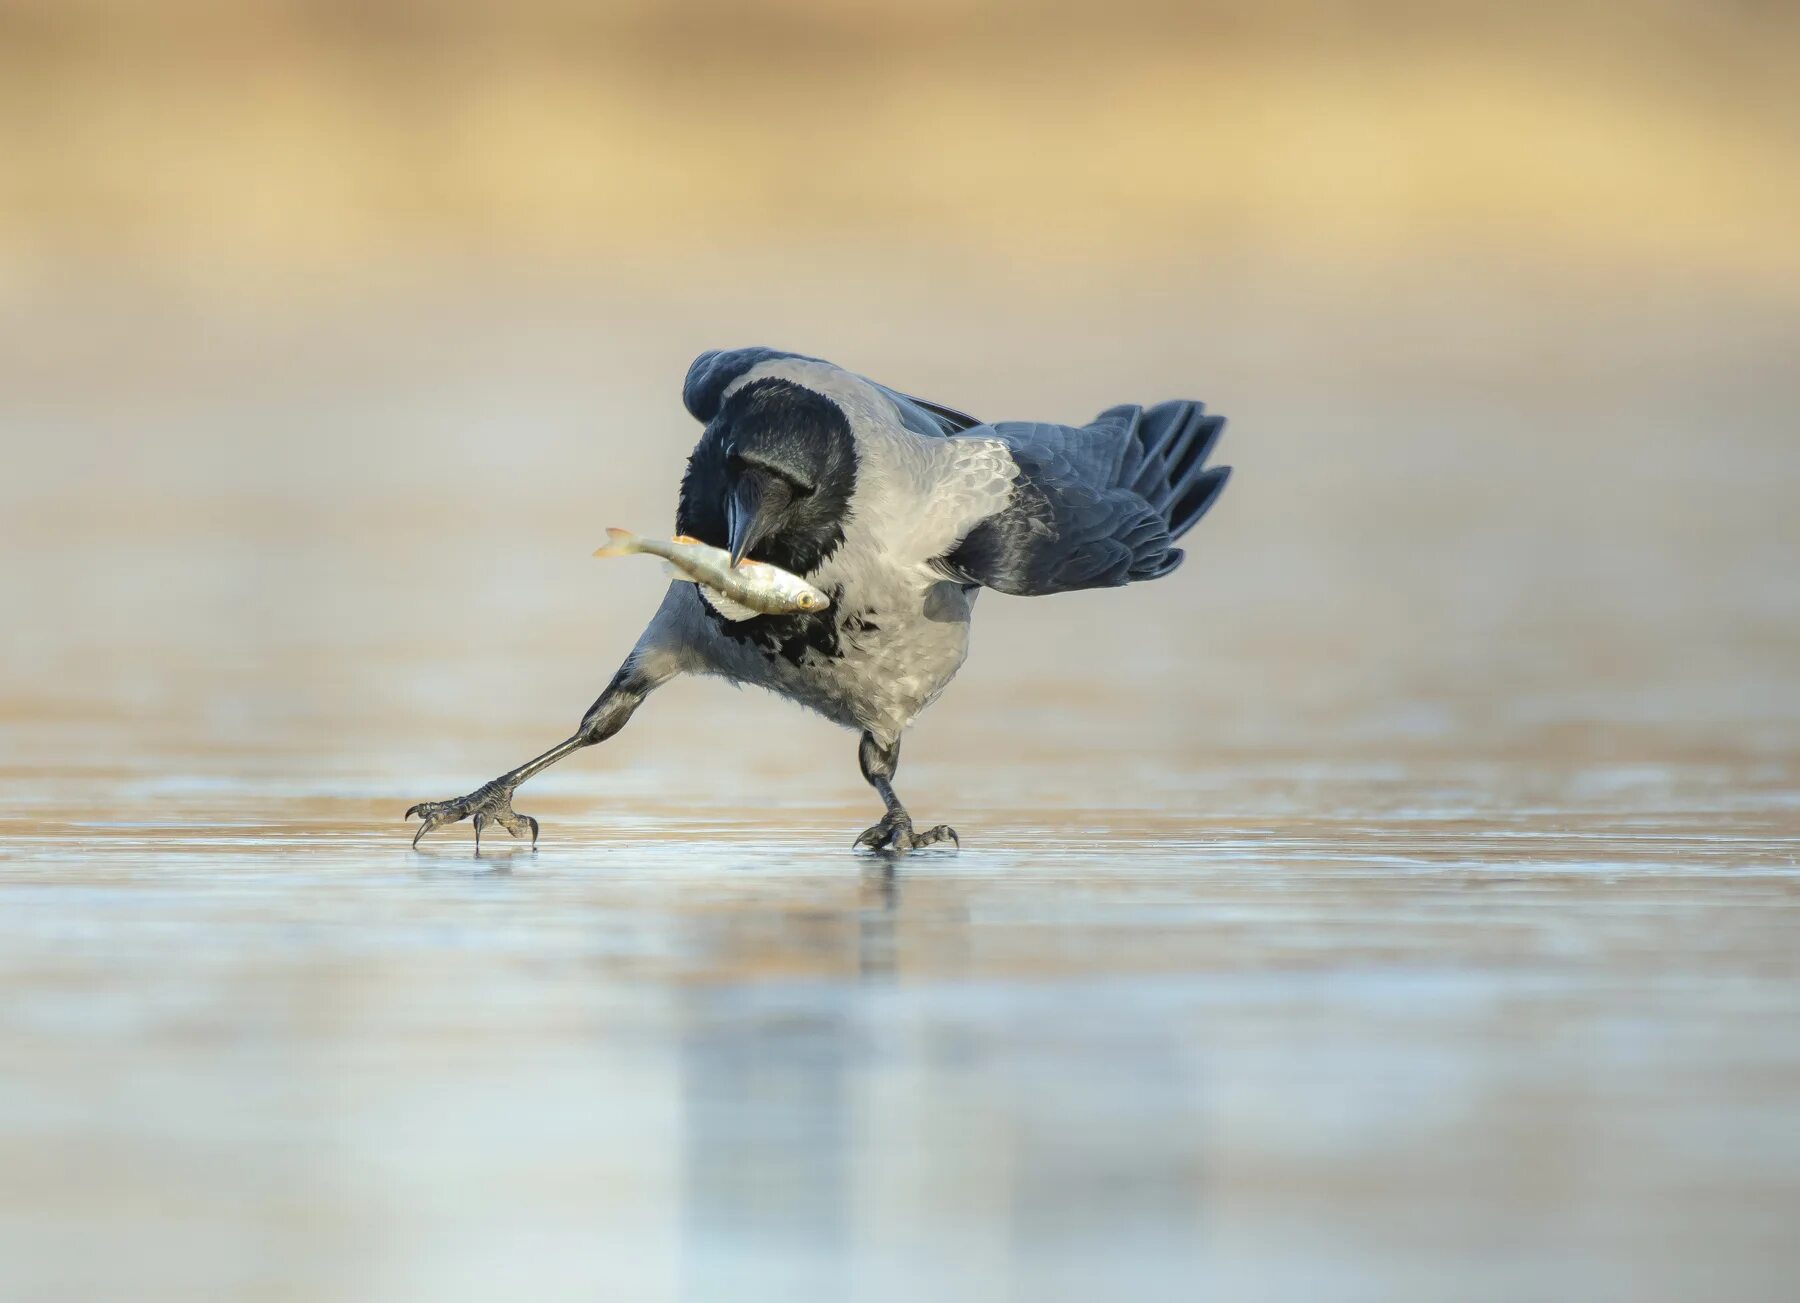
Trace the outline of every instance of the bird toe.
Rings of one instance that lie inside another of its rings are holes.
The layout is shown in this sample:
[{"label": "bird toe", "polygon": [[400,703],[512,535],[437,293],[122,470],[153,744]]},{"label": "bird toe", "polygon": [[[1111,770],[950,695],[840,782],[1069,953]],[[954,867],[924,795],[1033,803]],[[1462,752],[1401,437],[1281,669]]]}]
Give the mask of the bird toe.
[{"label": "bird toe", "polygon": [[863,847],[876,851],[887,849],[903,851],[909,847],[912,832],[910,821],[903,818],[897,819],[889,816],[867,829],[856,840],[852,848]]},{"label": "bird toe", "polygon": [[920,848],[948,841],[956,849],[960,850],[960,840],[954,828],[947,825],[940,824],[921,833],[912,838],[912,847]]},{"label": "bird toe", "polygon": [[404,818],[419,817],[422,821],[412,840],[412,845],[416,848],[425,835],[441,827],[471,818],[475,834],[475,850],[479,855],[482,830],[492,823],[500,825],[515,839],[529,834],[534,850],[541,826],[534,817],[515,812],[511,805],[512,790],[490,783],[463,797],[450,800],[421,802],[409,807]]}]

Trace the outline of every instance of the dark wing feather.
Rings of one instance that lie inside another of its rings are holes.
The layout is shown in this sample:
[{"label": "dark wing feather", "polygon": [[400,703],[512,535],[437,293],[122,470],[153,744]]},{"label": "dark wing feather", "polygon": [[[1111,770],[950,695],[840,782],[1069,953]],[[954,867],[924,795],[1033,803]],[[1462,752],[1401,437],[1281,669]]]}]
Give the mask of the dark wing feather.
[{"label": "dark wing feather", "polygon": [[1171,544],[1200,519],[1222,489],[1230,468],[1206,468],[1204,462],[1225,422],[1206,414],[1202,404],[1177,401],[1146,409],[1134,406],[1113,407],[1085,428],[1023,422],[973,429],[969,435],[1004,441],[1021,471],[1006,508],[976,525],[939,564],[946,575],[1016,595],[1039,595],[1085,588],[1115,586],[1165,575],[1180,565],[1184,552]]},{"label": "dark wing feather", "polygon": [[901,411],[902,423],[911,431],[929,436],[950,436],[981,425],[979,418],[949,407],[880,386],[894,400]]},{"label": "dark wing feather", "polygon": [[[691,364],[683,388],[684,406],[699,422],[708,423],[717,415],[726,389],[749,370],[767,361],[788,358],[819,363],[821,359],[768,347],[757,346],[726,350],[713,350],[702,354]],[[877,384],[876,388],[893,400],[905,429],[933,438],[951,435],[981,424],[977,418],[943,405],[916,398]]]},{"label": "dark wing feather", "polygon": [[793,358],[809,361],[819,360],[783,350],[757,346],[725,350],[711,350],[698,356],[688,370],[683,389],[683,403],[692,416],[703,424],[708,423],[717,415],[722,402],[725,389],[755,366],[774,359]]}]

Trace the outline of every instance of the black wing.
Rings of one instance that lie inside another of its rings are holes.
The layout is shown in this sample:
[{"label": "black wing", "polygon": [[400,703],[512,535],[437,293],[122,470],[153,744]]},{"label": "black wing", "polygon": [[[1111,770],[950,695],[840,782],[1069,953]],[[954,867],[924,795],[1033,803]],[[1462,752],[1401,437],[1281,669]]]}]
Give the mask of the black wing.
[{"label": "black wing", "polygon": [[821,360],[783,350],[757,346],[726,350],[710,350],[698,356],[690,366],[684,383],[683,402],[690,414],[703,424],[710,423],[718,413],[726,388],[752,368],[770,360],[788,358],[810,361]]},{"label": "black wing", "polygon": [[[816,362],[823,360],[779,349],[758,346],[702,353],[689,368],[682,395],[686,408],[700,423],[709,423],[718,413],[725,389],[750,369],[767,361],[787,358]],[[978,418],[945,406],[907,395],[870,381],[895,402],[904,428],[929,437],[949,436],[982,424]]]},{"label": "black wing", "polygon": [[[956,409],[901,393],[883,386],[879,386],[901,407],[903,424],[913,431],[930,436],[950,436],[982,425],[980,419]],[[917,411],[908,412],[909,406]]]},{"label": "black wing", "polygon": [[1224,418],[1207,415],[1201,403],[1175,400],[1146,410],[1136,406],[1114,407],[1086,427],[1011,422],[975,429],[971,436],[996,438],[1006,443],[1021,472],[1006,508],[978,524],[938,564],[951,577],[1016,595],[1040,595],[1085,588],[1115,586],[1168,574],[1181,563],[1184,553],[1171,545],[1204,516],[1223,488],[1231,469],[1203,464],[1224,426]]}]

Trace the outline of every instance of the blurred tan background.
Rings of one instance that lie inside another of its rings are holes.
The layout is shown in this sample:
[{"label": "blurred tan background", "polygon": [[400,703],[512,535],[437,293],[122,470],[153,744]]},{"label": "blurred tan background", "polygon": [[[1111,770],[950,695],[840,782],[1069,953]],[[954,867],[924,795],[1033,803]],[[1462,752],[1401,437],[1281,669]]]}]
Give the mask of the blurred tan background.
[{"label": "blurred tan background", "polygon": [[[1800,1065],[1794,870],[1800,807],[1800,9],[1785,3],[700,3],[0,0],[0,1124],[0,1293],[367,1298],[550,1295],[915,1298],[918,1263],[952,1264],[939,1295],[1192,1297],[1196,1278],[1231,1297],[1781,1297],[1793,1279]],[[968,667],[909,738],[898,787],[920,818],[957,825],[965,851],[885,874],[843,850],[875,813],[847,735],[774,699],[686,681],[664,688],[614,742],[543,774],[517,800],[546,825],[540,854],[472,861],[465,827],[408,853],[405,805],[459,794],[566,735],[632,642],[663,586],[654,566],[589,560],[606,525],[663,528],[695,429],[678,399],[698,351],[753,342],[810,352],[990,419],[1084,420],[1111,403],[1197,396],[1232,418],[1219,453],[1238,473],[1167,582],[1041,601],[982,598]]]},{"label": "blurred tan background", "polygon": [[76,257],[238,275],[298,274],[397,257],[522,255],[633,270],[824,244],[957,252],[1023,275],[1048,260],[1128,264],[1232,255],[1337,264],[1467,258],[1639,277],[1671,269],[1794,288],[1799,117],[1792,75],[1800,18],[1784,3],[1661,0],[1497,5],[1280,0],[1260,5],[1132,0],[1107,6],[1010,0],[764,4],[421,1],[8,0],[0,15],[0,246],[15,269]]}]

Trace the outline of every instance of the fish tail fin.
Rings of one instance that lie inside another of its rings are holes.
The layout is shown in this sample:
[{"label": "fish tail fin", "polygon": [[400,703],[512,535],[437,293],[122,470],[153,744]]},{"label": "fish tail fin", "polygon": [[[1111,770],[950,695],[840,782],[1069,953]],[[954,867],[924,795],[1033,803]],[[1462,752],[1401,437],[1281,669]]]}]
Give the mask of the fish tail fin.
[{"label": "fish tail fin", "polygon": [[635,545],[637,540],[635,535],[629,530],[609,527],[607,531],[609,542],[593,552],[593,557],[612,557],[629,555],[638,550]]}]

